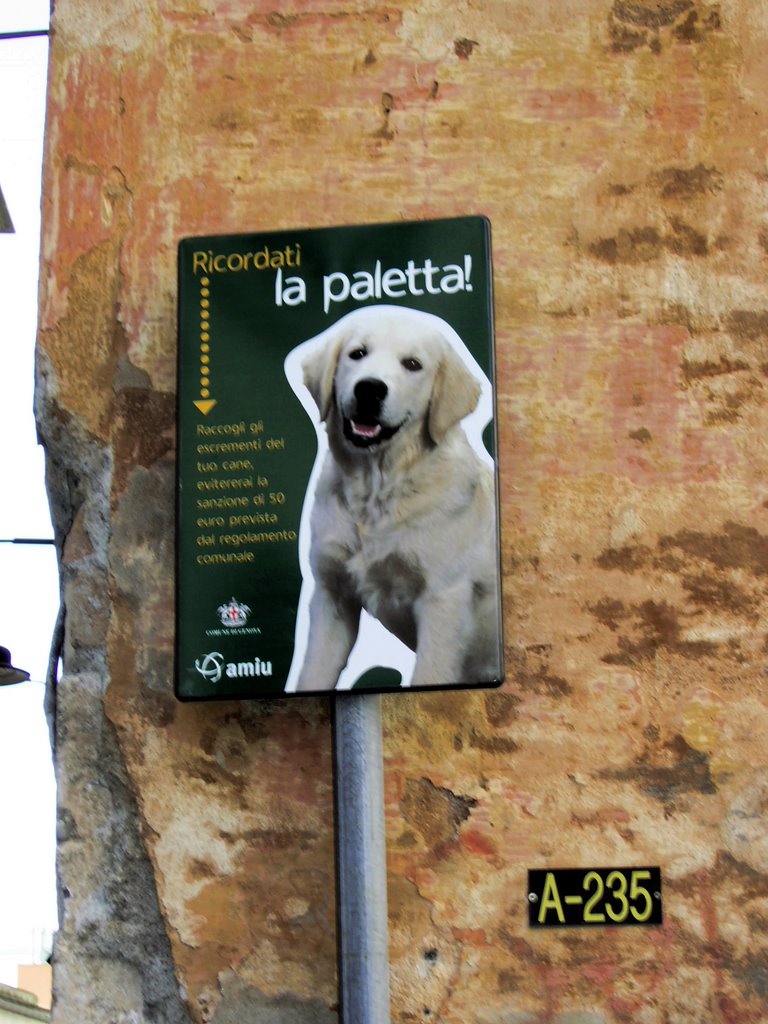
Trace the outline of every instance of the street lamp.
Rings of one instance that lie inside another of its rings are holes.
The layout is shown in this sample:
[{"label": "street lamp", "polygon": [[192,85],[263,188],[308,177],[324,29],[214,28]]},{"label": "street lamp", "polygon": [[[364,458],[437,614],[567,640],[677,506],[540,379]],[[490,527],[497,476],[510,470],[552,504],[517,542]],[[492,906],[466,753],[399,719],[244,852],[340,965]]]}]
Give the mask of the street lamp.
[{"label": "street lamp", "polygon": [[[29,680],[30,674],[24,670],[13,666],[10,652],[7,648],[0,646],[0,686],[24,682]],[[0,543],[27,544],[36,544],[51,545],[55,543],[53,538],[14,538],[10,539],[2,538]],[[2,194],[0,190],[0,200],[2,200]]]},{"label": "street lamp", "polygon": [[15,231],[1,188],[0,191],[0,233],[15,233]]},{"label": "street lamp", "polygon": [[16,667],[12,664],[10,651],[7,648],[0,646],[0,686],[20,683],[29,680],[30,674],[24,670]]}]

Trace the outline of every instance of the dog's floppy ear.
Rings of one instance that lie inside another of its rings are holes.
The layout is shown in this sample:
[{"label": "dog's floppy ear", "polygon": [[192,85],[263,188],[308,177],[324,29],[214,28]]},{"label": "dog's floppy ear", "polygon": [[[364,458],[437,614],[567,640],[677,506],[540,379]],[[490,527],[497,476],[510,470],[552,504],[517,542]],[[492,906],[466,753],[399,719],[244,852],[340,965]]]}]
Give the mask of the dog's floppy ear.
[{"label": "dog's floppy ear", "polygon": [[441,441],[449,429],[470,413],[477,405],[481,392],[480,384],[454,350],[446,344],[443,357],[438,368],[433,388],[429,411],[428,428],[432,440],[437,443]]},{"label": "dog's floppy ear", "polygon": [[302,364],[304,382],[318,408],[322,422],[326,419],[330,410],[333,391],[335,372],[340,350],[345,339],[345,334],[337,333],[326,340],[324,344],[306,357]]}]

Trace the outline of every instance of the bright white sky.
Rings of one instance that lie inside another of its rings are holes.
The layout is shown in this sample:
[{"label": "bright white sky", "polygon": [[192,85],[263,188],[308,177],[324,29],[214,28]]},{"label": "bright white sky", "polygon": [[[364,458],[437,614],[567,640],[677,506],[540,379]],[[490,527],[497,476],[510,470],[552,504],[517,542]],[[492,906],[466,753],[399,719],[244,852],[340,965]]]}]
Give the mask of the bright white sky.
[{"label": "bright white sky", "polygon": [[[54,547],[0,544],[0,645],[10,648],[14,664],[31,672],[31,683],[0,688],[0,982],[16,985],[16,963],[36,961],[41,954],[39,933],[51,933],[57,928],[54,867],[55,845],[55,792],[48,735],[42,709],[43,687],[52,632],[58,606],[58,584]],[[52,531],[44,483],[43,453],[37,444],[33,414],[34,350],[36,332],[41,168],[48,41],[44,36],[26,39],[0,39],[0,185],[16,230],[14,234],[0,234],[0,290],[3,312],[0,340],[3,371],[2,400],[0,404],[0,538],[50,538]],[[0,0],[0,33],[47,29],[49,22],[48,0]]]}]

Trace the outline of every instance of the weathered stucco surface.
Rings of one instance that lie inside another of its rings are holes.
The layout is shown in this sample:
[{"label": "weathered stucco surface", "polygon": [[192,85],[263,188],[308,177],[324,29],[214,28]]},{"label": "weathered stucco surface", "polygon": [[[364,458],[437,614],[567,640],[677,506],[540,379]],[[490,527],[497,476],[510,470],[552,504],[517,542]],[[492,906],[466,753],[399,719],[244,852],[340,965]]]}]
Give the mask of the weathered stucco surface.
[{"label": "weathered stucco surface", "polygon": [[[331,759],[328,702],[311,699],[267,703],[179,705],[172,696],[175,245],[185,235],[485,213],[493,221],[508,682],[500,692],[394,696],[384,700],[393,1021],[451,1024],[757,1024],[768,1019],[768,710],[764,688],[768,648],[768,164],[768,5],[762,0],[394,0],[302,0],[278,5],[257,0],[55,0],[45,181],[38,405],[61,551],[66,615],[65,676],[57,696],[62,921],[55,962],[55,1024],[329,1022],[336,1019]],[[529,931],[525,893],[528,868],[660,864],[666,885],[662,929]]]}]

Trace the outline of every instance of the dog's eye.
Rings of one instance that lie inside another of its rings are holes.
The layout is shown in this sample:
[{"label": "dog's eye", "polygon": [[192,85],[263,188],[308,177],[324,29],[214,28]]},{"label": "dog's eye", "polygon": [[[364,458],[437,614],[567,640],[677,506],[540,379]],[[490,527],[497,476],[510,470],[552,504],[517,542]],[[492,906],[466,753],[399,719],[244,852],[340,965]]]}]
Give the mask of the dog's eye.
[{"label": "dog's eye", "polygon": [[411,357],[401,359],[401,365],[407,370],[411,372],[415,372],[422,369],[422,363],[418,359]]},{"label": "dog's eye", "polygon": [[353,360],[360,360],[367,354],[367,350],[363,347],[359,347],[349,352],[349,358]]}]

